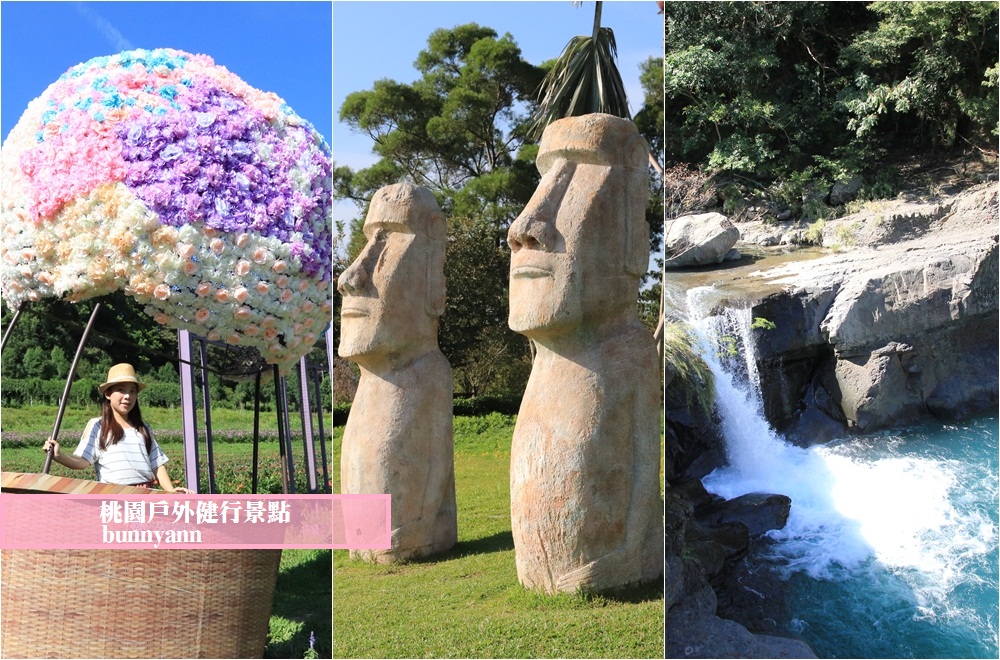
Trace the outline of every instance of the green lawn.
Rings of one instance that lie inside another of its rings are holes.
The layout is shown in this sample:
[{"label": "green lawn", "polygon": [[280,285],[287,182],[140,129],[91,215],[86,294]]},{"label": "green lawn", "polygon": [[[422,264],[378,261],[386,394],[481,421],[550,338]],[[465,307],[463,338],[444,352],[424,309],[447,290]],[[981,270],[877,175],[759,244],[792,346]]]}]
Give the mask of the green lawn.
[{"label": "green lawn", "polygon": [[455,418],[456,491],[459,517],[459,543],[450,553],[403,565],[375,566],[350,560],[346,551],[334,551],[334,652],[336,657],[467,657],[471,658],[590,657],[654,658],[663,656],[663,583],[625,591],[613,598],[572,595],[548,596],[524,589],[517,581],[510,521],[509,484],[510,441],[514,420],[496,414],[483,418]]}]

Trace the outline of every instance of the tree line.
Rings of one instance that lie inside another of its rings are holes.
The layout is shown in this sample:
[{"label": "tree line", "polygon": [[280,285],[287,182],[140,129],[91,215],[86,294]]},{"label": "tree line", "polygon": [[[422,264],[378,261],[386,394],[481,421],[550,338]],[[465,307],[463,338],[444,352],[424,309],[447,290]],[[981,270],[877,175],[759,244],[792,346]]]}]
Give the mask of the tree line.
[{"label": "tree line", "polygon": [[[671,2],[665,4],[664,117],[668,168],[666,194],[672,215],[742,196],[788,208],[795,217],[815,217],[823,208],[808,203],[823,196],[833,182],[857,179],[862,200],[891,197],[907,184],[915,164],[954,157],[983,158],[995,168],[998,131],[998,2]],[[703,189],[714,185],[718,195],[699,195],[700,189],[688,190],[700,175]]]}]

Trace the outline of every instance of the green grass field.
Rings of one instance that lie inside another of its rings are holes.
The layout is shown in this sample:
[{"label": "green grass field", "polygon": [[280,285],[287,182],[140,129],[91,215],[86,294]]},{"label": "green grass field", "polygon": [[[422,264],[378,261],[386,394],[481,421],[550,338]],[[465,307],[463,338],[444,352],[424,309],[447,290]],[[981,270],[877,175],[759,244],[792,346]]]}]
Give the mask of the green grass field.
[{"label": "green grass field", "polygon": [[[315,632],[317,657],[330,657],[331,618],[334,657],[366,658],[429,657],[607,657],[640,658],[663,657],[663,598],[662,583],[626,590],[614,596],[544,595],[524,589],[517,581],[510,524],[509,466],[514,417],[493,413],[483,417],[455,417],[455,461],[460,543],[450,552],[427,560],[392,566],[373,566],[349,559],[347,551],[284,551],[265,657],[299,658],[309,655],[309,634]],[[245,441],[216,444],[216,472],[225,473],[222,492],[233,492],[246,481],[251,445]],[[5,431],[50,433],[55,409],[12,410],[0,410],[0,427]],[[39,472],[43,456],[39,446],[2,448],[0,462],[5,470]],[[161,437],[181,428],[179,410],[143,410],[146,420]],[[213,410],[213,427],[219,431],[252,429],[252,413]],[[63,443],[74,443],[93,411],[68,411],[62,426]],[[330,470],[334,493],[339,491],[339,454],[342,426],[332,432]],[[163,449],[172,458],[171,477],[183,479],[183,446],[177,442],[163,442]],[[277,461],[277,446],[274,442],[261,446],[265,460]],[[329,578],[332,563],[334,604],[331,615]],[[52,472],[82,476],[55,464]]]},{"label": "green grass field", "polygon": [[651,658],[663,656],[663,583],[624,591],[615,597],[589,597],[581,595],[544,595],[524,589],[517,580],[510,524],[509,467],[513,418],[493,414],[482,418],[455,418],[455,460],[459,545],[444,555],[402,565],[374,566],[350,559],[346,551],[334,551],[334,657],[377,658],[465,657],[474,658],[591,657]]}]

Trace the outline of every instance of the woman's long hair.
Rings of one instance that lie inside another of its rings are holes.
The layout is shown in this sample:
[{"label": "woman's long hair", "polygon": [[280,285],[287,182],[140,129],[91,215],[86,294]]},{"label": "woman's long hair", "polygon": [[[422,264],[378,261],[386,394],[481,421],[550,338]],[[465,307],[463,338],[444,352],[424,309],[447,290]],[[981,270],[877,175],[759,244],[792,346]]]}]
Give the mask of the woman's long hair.
[{"label": "woman's long hair", "polygon": [[[116,444],[124,437],[124,430],[114,416],[109,398],[103,397],[102,402],[100,448],[105,451],[108,447]],[[143,421],[138,400],[128,414],[128,420],[144,439],[148,455],[152,450],[152,438],[148,428]]]}]

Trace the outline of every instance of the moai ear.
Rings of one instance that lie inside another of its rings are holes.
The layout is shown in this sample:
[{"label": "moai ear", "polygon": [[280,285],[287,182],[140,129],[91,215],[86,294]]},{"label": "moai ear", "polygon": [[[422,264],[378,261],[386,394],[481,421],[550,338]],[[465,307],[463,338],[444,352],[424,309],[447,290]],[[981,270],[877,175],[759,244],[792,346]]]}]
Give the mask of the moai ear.
[{"label": "moai ear", "polygon": [[647,272],[649,259],[649,226],[645,218],[645,211],[649,193],[648,143],[639,133],[628,140],[625,150],[626,154],[626,195],[625,208],[626,212],[625,247],[625,272],[630,275],[641,276]]},{"label": "moai ear", "polygon": [[437,212],[427,220],[427,248],[426,310],[429,315],[439,317],[444,313],[446,305],[446,283],[444,271],[447,238],[446,233],[446,222],[443,213]]}]

